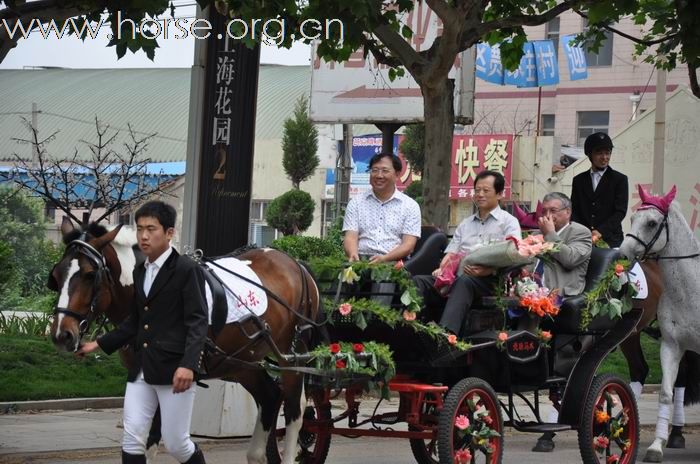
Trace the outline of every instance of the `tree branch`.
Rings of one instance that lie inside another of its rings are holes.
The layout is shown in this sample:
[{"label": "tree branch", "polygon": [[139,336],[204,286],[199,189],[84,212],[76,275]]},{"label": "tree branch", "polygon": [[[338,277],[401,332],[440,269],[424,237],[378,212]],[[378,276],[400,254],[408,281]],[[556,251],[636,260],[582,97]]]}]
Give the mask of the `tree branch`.
[{"label": "tree branch", "polygon": [[393,30],[387,25],[383,24],[374,29],[373,34],[384,44],[391,54],[395,56],[406,68],[412,76],[416,77],[416,73],[420,71],[420,67],[426,64],[421,56],[403,37]]},{"label": "tree branch", "polygon": [[[631,41],[640,44],[647,46],[651,46],[659,44],[674,38],[679,34],[677,33],[673,33],[658,39],[651,40],[647,40],[641,39],[621,31],[608,25],[604,24],[594,25],[600,27],[614,33]],[[576,13],[583,18],[588,19],[588,15],[579,10],[572,10]]]},{"label": "tree branch", "polygon": [[501,18],[491,21],[483,23],[476,27],[476,34],[479,38],[490,32],[499,29],[526,26],[535,26],[543,24],[549,21],[577,5],[585,3],[583,0],[566,0],[540,15],[530,15],[514,14],[505,18]]}]

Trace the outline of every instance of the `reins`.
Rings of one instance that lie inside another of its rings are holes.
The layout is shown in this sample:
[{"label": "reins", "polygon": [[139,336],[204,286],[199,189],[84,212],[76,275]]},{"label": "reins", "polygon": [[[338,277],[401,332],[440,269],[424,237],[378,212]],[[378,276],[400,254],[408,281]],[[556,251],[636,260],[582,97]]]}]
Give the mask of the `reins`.
[{"label": "reins", "polygon": [[654,235],[649,242],[645,242],[637,236],[631,233],[627,233],[626,236],[631,238],[637,241],[644,247],[644,251],[639,261],[642,262],[648,259],[659,261],[660,260],[678,260],[695,258],[700,256],[700,252],[688,255],[672,256],[666,256],[650,255],[649,252],[654,245],[658,240],[664,228],[666,232],[666,243],[670,243],[670,236],[668,224],[668,213],[664,213],[663,219],[656,230]]}]

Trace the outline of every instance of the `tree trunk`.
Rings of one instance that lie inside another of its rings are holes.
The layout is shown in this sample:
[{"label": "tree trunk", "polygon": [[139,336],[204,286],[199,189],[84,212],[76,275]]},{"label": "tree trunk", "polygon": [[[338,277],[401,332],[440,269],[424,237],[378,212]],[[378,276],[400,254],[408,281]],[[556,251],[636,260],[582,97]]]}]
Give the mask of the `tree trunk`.
[{"label": "tree trunk", "polygon": [[451,169],[451,156],[454,125],[454,109],[453,105],[454,81],[446,77],[430,86],[421,84],[424,102],[425,138],[425,163],[422,175],[423,183],[423,202],[422,211],[424,219],[428,224],[437,226],[446,232],[449,218],[449,192]]}]

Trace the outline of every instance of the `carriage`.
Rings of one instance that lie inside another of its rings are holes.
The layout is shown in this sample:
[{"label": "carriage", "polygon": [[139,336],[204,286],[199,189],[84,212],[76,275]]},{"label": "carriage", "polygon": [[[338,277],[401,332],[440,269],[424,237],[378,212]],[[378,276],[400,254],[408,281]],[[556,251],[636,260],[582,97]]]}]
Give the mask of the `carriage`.
[{"label": "carriage", "polygon": [[[585,304],[584,295],[566,299],[554,320],[543,321],[540,330],[529,316],[510,320],[495,297],[483,298],[480,305],[470,312],[469,333],[465,336],[470,348],[461,350],[402,326],[389,327],[376,319],[362,330],[335,312],[329,325],[331,341],[357,342],[373,340],[388,344],[394,353],[397,374],[384,386],[400,400],[396,411],[376,413],[364,419],[359,414],[360,400],[370,378],[318,371],[307,376],[306,391],[309,400],[299,438],[300,454],[296,457],[300,462],[317,464],[325,462],[333,434],[354,438],[366,436],[408,439],[415,459],[420,464],[443,463],[501,463],[504,449],[504,428],[509,427],[521,432],[554,432],[578,430],[581,457],[584,463],[635,463],[639,438],[639,420],[635,396],[625,381],[614,375],[595,375],[598,366],[636,327],[642,312],[634,309],[615,321],[605,317],[596,317],[582,331],[581,316]],[[332,282],[322,282],[320,286],[328,298],[365,297],[390,299],[398,307],[400,295],[380,294],[366,284],[338,287]],[[619,256],[616,250],[594,248],[586,279],[585,291],[589,291]],[[413,273],[429,271],[437,266],[426,253],[436,256],[434,248],[445,238],[436,235],[423,245],[425,249],[416,253],[416,261],[406,263]],[[558,420],[552,424],[542,418],[543,398],[551,400],[559,411]],[[268,443],[268,462],[280,462],[274,433]],[[338,414],[332,414],[331,399],[342,397],[345,408]],[[541,328],[553,337],[544,344]],[[284,436],[284,429],[278,429],[276,437]]]},{"label": "carriage", "polygon": [[[331,340],[358,342],[373,340],[388,345],[394,354],[396,374],[382,386],[400,399],[397,410],[361,420],[359,413],[360,396],[370,382],[378,380],[366,375],[345,375],[308,366],[313,356],[295,348],[299,342],[312,346],[320,312],[319,292],[334,298],[364,290],[315,281],[304,266],[280,252],[259,249],[242,251],[237,256],[263,277],[260,287],[271,296],[264,316],[255,316],[230,324],[212,315],[210,331],[214,353],[206,358],[207,377],[239,382],[253,395],[259,407],[258,421],[248,454],[249,461],[323,463],[328,455],[332,435],[407,438],[418,463],[502,462],[505,426],[526,432],[578,430],[581,456],[584,463],[634,463],[639,441],[639,421],[635,397],[624,381],[614,375],[595,376],[599,363],[635,329],[642,311],[632,309],[617,320],[597,316],[581,331],[583,295],[566,299],[554,321],[544,321],[542,327],[554,336],[544,344],[541,332],[528,324],[528,319],[509,320],[496,299],[484,298],[480,307],[472,308],[466,347],[451,346],[400,325],[391,328],[377,319],[362,328],[339,321],[327,325]],[[75,231],[71,223],[63,226],[66,252],[49,277],[50,286],[67,296],[59,301],[50,332],[57,348],[75,352],[95,319],[104,314],[115,324],[126,317],[134,284],[120,278],[129,275],[138,261],[131,236],[95,226]],[[415,275],[435,269],[447,238],[439,231],[427,237],[405,268]],[[619,255],[616,250],[594,249],[589,265],[585,292],[591,289]],[[543,393],[559,407],[558,421],[549,424],[541,418],[541,397]],[[284,405],[286,428],[269,433],[282,401]],[[344,394],[346,409],[335,417],[331,411],[331,399]],[[403,295],[380,295],[369,286],[370,296],[401,300]],[[301,386],[305,387],[309,406],[300,410]],[[214,301],[220,300],[215,281],[208,278]],[[286,435],[284,453],[280,455],[276,438]],[[277,383],[268,372],[275,367],[280,378]],[[215,266],[215,261],[203,259],[201,264]],[[532,419],[522,419],[524,407]],[[160,432],[156,420],[151,432]],[[276,358],[276,366],[264,360]],[[70,284],[79,278],[81,285]],[[347,419],[347,427],[339,427]]]}]

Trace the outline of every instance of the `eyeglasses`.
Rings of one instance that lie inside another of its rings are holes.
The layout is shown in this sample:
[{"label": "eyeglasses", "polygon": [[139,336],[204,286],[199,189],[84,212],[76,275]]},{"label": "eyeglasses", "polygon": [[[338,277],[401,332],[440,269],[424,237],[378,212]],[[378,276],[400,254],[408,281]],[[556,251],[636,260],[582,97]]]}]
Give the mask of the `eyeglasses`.
[{"label": "eyeglasses", "polygon": [[542,214],[544,215],[551,214],[549,213],[555,214],[561,211],[568,209],[568,208],[563,207],[561,208],[543,208],[542,210]]},{"label": "eyeglasses", "polygon": [[377,168],[372,168],[369,172],[373,175],[380,175],[378,174],[389,175],[392,171],[392,170],[384,168],[385,169]]}]

